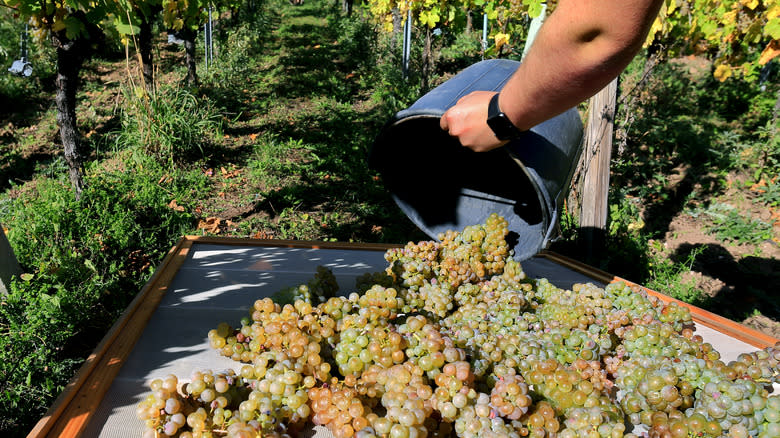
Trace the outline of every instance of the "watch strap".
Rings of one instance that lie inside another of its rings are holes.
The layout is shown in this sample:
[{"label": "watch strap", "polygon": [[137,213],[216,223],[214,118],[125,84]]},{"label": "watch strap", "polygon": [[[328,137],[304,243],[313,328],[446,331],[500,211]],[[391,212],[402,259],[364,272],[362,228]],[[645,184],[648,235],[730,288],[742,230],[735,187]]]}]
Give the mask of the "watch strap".
[{"label": "watch strap", "polygon": [[496,93],[491,99],[488,106],[488,116],[487,123],[499,140],[510,140],[521,135],[523,131],[522,131],[515,126],[505,113],[500,110],[498,101],[500,93]]}]

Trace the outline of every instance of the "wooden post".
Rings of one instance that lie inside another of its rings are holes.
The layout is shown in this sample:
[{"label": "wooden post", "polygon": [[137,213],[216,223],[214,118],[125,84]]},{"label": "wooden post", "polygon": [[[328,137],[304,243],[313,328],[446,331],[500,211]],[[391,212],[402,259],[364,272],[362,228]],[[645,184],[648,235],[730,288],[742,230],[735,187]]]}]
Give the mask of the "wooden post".
[{"label": "wooden post", "polygon": [[615,115],[617,84],[617,78],[590,99],[589,114],[585,134],[585,142],[583,156],[583,180],[580,224],[586,252],[586,257],[590,260],[602,245],[606,232],[606,224],[608,216],[608,200],[610,163],[613,135],[613,123]]},{"label": "wooden post", "polygon": [[0,296],[7,295],[10,288],[10,282],[13,276],[21,275],[21,270],[11,247],[5,235],[2,225],[0,223]]}]

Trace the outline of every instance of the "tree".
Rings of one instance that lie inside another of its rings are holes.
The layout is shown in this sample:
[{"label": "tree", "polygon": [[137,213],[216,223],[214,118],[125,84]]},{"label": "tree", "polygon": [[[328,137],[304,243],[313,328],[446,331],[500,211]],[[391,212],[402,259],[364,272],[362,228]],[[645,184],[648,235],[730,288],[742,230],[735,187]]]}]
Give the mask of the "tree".
[{"label": "tree", "polygon": [[199,27],[205,23],[208,18],[208,7],[213,3],[207,0],[163,0],[162,4],[163,10],[163,20],[165,25],[170,29],[177,31],[179,36],[184,42],[186,57],[187,74],[186,81],[190,86],[196,86],[198,82],[196,67],[196,61],[195,40]]},{"label": "tree", "polygon": [[79,73],[84,62],[91,54],[95,45],[99,44],[103,36],[98,24],[105,18],[108,7],[104,0],[95,1],[79,0],[3,0],[7,6],[16,10],[24,19],[29,19],[41,37],[48,36],[56,51],[57,64],[56,95],[57,120],[64,149],[64,157],[68,166],[69,178],[78,199],[84,187],[83,174],[83,158],[76,120],[76,94],[79,84]]}]

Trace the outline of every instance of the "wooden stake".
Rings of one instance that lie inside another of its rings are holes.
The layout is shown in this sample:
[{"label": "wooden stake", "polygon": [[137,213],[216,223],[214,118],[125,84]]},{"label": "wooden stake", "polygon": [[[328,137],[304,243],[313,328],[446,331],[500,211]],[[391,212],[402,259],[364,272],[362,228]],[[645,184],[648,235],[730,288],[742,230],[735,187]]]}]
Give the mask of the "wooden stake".
[{"label": "wooden stake", "polygon": [[585,242],[587,256],[589,260],[595,251],[602,245],[606,230],[606,225],[608,214],[608,200],[610,165],[617,89],[617,78],[590,99],[589,115],[585,133],[585,146],[583,156],[584,185],[582,190],[583,196],[581,207],[580,225]]},{"label": "wooden stake", "polygon": [[12,278],[21,274],[21,269],[10,245],[6,237],[1,223],[0,226],[0,296],[7,295],[10,288],[10,283]]}]

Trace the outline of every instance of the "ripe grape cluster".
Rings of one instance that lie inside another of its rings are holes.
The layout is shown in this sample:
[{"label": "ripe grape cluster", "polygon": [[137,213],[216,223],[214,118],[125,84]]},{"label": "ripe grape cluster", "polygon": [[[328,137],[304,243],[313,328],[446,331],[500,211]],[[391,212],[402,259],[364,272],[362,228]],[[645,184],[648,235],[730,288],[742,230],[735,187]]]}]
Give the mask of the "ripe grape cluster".
[{"label": "ripe grape cluster", "polygon": [[581,283],[566,291],[545,280],[528,279],[506,243],[507,227],[505,219],[492,214],[485,223],[442,234],[438,240],[415,243],[386,251],[387,270],[362,276],[348,295],[338,296],[334,275],[319,267],[313,280],[251,303],[248,314],[234,327],[225,321],[208,332],[209,343],[216,352],[237,361],[237,369],[221,372],[195,371],[186,384],[173,375],[151,381],[149,394],[137,406],[137,414],[146,426],[145,437],[176,436],[185,438],[298,436],[313,425],[327,427],[336,438],[495,437],[704,437],[780,437],[780,396],[768,393],[779,378],[780,345],[740,355],[736,360],[725,364],[713,347],[694,334],[689,308],[661,301],[620,282],[603,287]]}]

